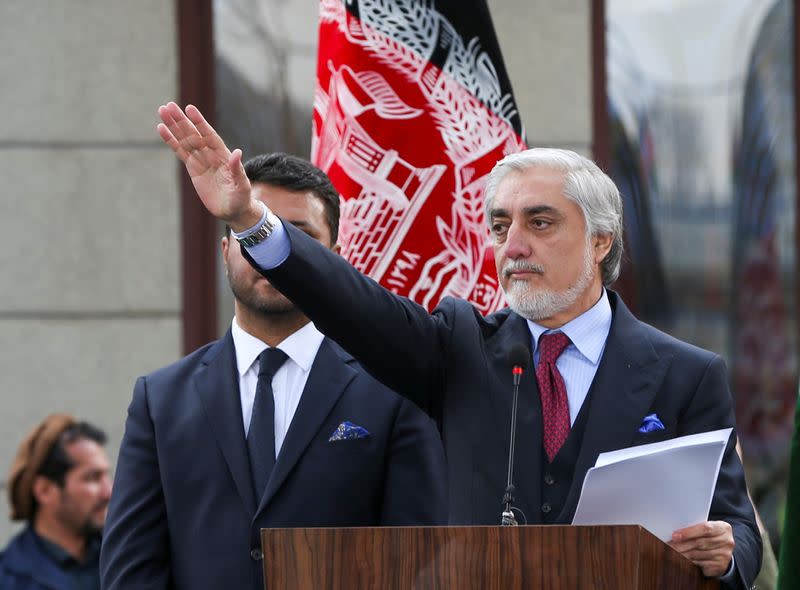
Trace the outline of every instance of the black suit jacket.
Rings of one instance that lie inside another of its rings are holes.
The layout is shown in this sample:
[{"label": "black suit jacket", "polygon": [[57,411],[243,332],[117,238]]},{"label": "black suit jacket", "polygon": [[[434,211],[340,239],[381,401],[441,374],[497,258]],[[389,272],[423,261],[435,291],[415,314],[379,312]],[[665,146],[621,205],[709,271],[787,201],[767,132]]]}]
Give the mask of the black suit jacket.
[{"label": "black suit jacket", "polygon": [[[277,268],[263,272],[273,284],[304,310],[320,329],[354,355],[377,378],[428,411],[440,425],[448,462],[451,523],[496,524],[499,520],[499,507],[506,479],[512,384],[507,352],[516,342],[530,348],[531,336],[526,321],[506,308],[485,318],[466,301],[446,297],[432,314],[413,302],[390,293],[290,225],[284,223],[292,245],[290,257]],[[673,437],[734,426],[734,413],[723,360],[717,355],[677,340],[636,319],[614,292],[608,292],[614,317],[602,359],[590,391],[589,413],[571,485],[557,522],[571,523],[586,472],[602,452]],[[725,453],[708,519],[730,522],[736,541],[734,556],[739,576],[734,586],[750,586],[760,567],[761,542],[732,435]],[[537,384],[531,370],[521,383],[514,477],[517,489],[516,502],[532,525],[541,521],[542,440]],[[666,430],[644,435],[637,432],[645,415],[657,412]]]},{"label": "black suit jacket", "polygon": [[[265,527],[297,527],[442,524],[447,517],[444,453],[435,426],[428,416],[366,374],[349,354],[327,338],[322,343],[262,499],[254,497],[245,442],[233,340],[229,332],[222,340],[212,343],[176,363],[137,380],[121,446],[101,554],[101,580],[105,590],[263,588],[259,530]],[[353,422],[371,433],[367,438],[329,442],[329,437],[343,420]]]}]

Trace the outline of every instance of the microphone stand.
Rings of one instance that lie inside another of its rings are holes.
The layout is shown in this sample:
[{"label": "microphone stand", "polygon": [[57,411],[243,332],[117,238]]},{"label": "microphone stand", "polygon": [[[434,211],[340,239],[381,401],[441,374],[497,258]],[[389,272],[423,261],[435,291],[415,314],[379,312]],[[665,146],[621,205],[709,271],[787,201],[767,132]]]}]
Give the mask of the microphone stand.
[{"label": "microphone stand", "polygon": [[515,451],[515,439],[516,429],[519,385],[523,371],[522,367],[518,365],[514,365],[512,370],[513,378],[513,393],[511,423],[509,456],[507,478],[507,484],[502,501],[504,508],[501,515],[501,526],[517,526],[518,524],[513,511],[513,505],[514,499],[513,495],[515,488],[512,482],[514,457]]}]

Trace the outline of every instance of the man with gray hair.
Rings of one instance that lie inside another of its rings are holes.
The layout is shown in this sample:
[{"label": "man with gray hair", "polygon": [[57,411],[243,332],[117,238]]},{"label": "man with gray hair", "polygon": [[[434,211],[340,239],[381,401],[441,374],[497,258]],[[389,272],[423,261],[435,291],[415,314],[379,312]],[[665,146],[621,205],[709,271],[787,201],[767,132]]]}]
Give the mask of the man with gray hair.
[{"label": "man with gray hair", "polygon": [[[500,495],[505,488],[512,385],[509,351],[521,345],[532,351],[536,377],[523,376],[520,391],[515,470],[516,504],[528,524],[568,524],[573,518],[584,476],[601,452],[735,425],[724,361],[719,356],[677,340],[637,320],[610,286],[618,276],[623,247],[621,198],[615,185],[593,162],[566,150],[535,149],[508,156],[497,164],[487,182],[486,209],[499,280],[511,308],[484,317],[466,301],[446,297],[431,314],[415,303],[391,293],[275,216],[252,196],[241,162],[241,150],[229,150],[196,108],[168,104],[160,108],[159,134],[185,164],[200,198],[211,214],[231,225],[252,264],[313,320],[320,330],[340,343],[377,378],[430,413],[440,425],[448,461],[451,524],[497,524]],[[723,458],[708,521],[675,531],[670,544],[727,588],[748,588],[760,568],[761,546],[733,436]]]}]

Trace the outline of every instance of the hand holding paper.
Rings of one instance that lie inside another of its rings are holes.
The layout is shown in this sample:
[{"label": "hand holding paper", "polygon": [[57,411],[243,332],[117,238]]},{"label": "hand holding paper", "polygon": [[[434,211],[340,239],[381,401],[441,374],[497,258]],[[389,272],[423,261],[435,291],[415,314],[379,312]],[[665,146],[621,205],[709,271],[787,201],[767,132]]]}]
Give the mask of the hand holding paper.
[{"label": "hand holding paper", "polygon": [[706,577],[721,577],[729,570],[735,544],[732,527],[729,523],[722,521],[708,521],[676,531],[672,534],[671,546],[701,568]]},{"label": "hand holding paper", "polygon": [[[572,524],[640,524],[666,543],[673,539],[673,533],[682,529],[681,547],[689,551],[716,551],[718,544],[714,533],[710,537],[694,532],[694,526],[707,520],[723,454],[732,429],[728,428],[600,454],[594,466],[587,473]],[[702,562],[716,562],[718,556],[702,553]],[[730,526],[726,524],[731,539]]]}]

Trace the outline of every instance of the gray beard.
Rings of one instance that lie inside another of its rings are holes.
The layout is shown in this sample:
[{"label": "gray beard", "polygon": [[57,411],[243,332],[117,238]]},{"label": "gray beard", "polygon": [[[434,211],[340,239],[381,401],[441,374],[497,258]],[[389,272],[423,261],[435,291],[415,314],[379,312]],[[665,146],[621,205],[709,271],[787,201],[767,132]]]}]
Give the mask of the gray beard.
[{"label": "gray beard", "polygon": [[[534,291],[525,281],[511,281],[508,288],[504,292],[507,303],[512,310],[524,318],[535,322],[547,319],[565,311],[575,304],[591,283],[594,277],[594,270],[591,255],[591,248],[587,247],[584,259],[584,269],[574,284],[564,291],[560,292],[545,290]],[[505,272],[514,267],[515,262],[508,262],[501,272]],[[544,274],[545,270],[541,265],[534,265],[538,272]]]}]

